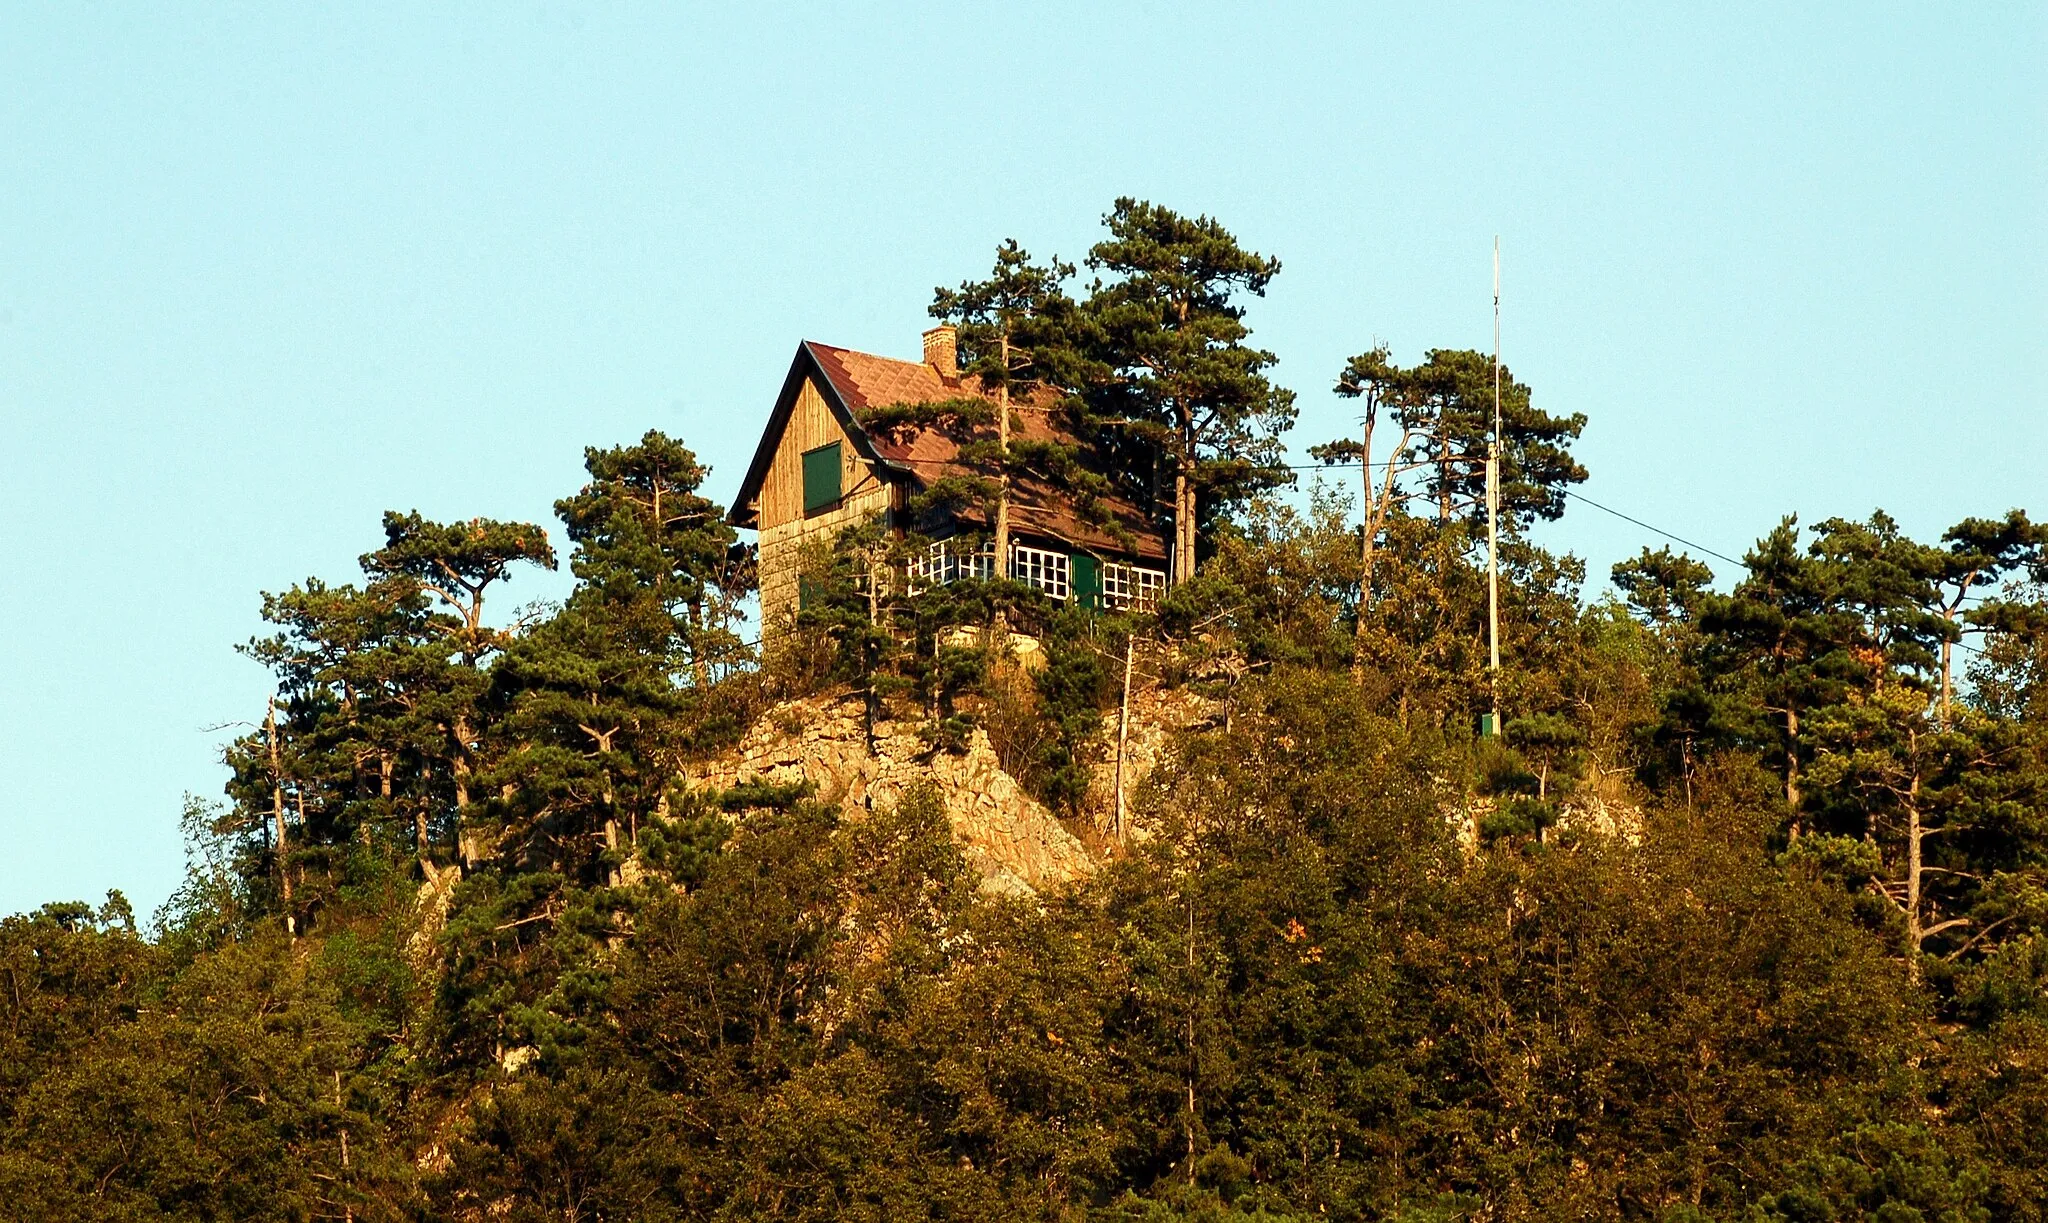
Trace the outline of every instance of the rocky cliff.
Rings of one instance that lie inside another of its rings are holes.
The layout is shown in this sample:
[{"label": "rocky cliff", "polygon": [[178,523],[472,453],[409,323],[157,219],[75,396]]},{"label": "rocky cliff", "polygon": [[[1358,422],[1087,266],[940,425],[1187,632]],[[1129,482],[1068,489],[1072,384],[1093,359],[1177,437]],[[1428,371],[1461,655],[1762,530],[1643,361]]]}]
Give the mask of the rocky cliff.
[{"label": "rocky cliff", "polygon": [[964,754],[931,751],[910,722],[879,721],[871,753],[860,699],[852,696],[827,696],[784,702],[760,719],[734,751],[692,769],[687,778],[692,785],[725,788],[750,780],[778,784],[809,781],[821,798],[857,812],[897,803],[914,784],[925,780],[937,786],[956,838],[990,890],[1026,895],[1061,886],[1093,871],[1096,862],[1082,842],[1002,769],[984,733],[975,731]]}]

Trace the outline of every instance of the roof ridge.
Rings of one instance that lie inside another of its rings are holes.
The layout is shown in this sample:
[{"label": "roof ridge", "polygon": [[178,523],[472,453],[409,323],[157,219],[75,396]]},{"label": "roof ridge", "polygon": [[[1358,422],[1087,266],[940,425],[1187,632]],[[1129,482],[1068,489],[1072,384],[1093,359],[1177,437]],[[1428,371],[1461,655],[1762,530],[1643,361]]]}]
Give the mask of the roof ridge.
[{"label": "roof ridge", "polygon": [[803,342],[819,348],[828,349],[836,353],[846,354],[918,368],[933,369],[934,374],[939,372],[924,361],[890,356],[823,342],[807,340]]}]

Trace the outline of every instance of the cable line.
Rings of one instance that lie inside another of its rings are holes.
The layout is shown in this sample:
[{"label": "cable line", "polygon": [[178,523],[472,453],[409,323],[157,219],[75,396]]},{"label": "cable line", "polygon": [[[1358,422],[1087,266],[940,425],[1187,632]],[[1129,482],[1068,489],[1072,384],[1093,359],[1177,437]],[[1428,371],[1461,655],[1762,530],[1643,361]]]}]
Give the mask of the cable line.
[{"label": "cable line", "polygon": [[1747,567],[1744,561],[1688,540],[1627,514],[1597,502],[1572,489],[1560,488],[1562,492],[1574,499],[1695,550],[1739,566]]}]

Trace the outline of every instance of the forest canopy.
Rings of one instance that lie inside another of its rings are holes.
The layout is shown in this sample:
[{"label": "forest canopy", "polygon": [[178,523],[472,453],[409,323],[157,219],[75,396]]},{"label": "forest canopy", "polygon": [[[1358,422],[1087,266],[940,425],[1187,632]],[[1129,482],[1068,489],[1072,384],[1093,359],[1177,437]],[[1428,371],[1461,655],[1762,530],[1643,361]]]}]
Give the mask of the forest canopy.
[{"label": "forest canopy", "polygon": [[[1882,512],[1806,523],[1757,507],[1758,541],[1735,566],[1647,546],[1589,594],[1584,563],[1535,541],[1589,474],[1571,450],[1588,423],[1501,371],[1500,674],[1489,675],[1483,460],[1494,410],[1491,356],[1443,347],[1405,368],[1376,345],[1331,374],[1362,430],[1307,448],[1327,469],[1283,496],[1295,399],[1251,340],[1250,307],[1281,269],[1213,220],[1121,199],[1085,267],[1000,246],[992,276],[935,294],[992,402],[1057,402],[1068,448],[1012,448],[996,412],[949,408],[992,507],[1020,470],[1159,507],[1176,579],[1155,607],[1086,610],[999,574],[920,586],[899,576],[929,542],[872,522],[813,550],[796,619],[764,646],[752,615],[757,567],[684,440],[659,432],[585,453],[586,483],[554,505],[561,526],[387,513],[355,573],[262,595],[265,632],[242,646],[275,687],[225,753],[226,790],[181,812],[191,863],[174,900],[143,922],[117,893],[0,920],[0,1203],[33,1220],[737,1219],[1967,1221],[2048,1218],[2048,529],[1996,506],[1923,540]],[[690,785],[691,767],[822,701],[915,727],[931,760],[980,746],[1094,854],[1086,875],[1030,896],[985,888],[934,786],[870,808],[808,785]],[[1135,686],[1187,708],[1142,784],[1104,800]],[[567,563],[576,583],[559,604],[509,610],[521,574]]]}]

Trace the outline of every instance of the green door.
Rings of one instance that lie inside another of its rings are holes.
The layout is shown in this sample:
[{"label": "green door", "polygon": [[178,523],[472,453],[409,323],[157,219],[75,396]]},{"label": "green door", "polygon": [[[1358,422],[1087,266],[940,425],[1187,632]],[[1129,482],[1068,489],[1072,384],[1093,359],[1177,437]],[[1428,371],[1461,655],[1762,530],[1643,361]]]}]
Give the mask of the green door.
[{"label": "green door", "polygon": [[802,470],[804,509],[807,514],[834,507],[841,498],[842,457],[840,443],[835,442],[802,453]]},{"label": "green door", "polygon": [[1077,607],[1097,608],[1101,607],[1102,585],[1099,560],[1092,555],[1084,553],[1073,553],[1070,557],[1070,577],[1073,596]]}]

